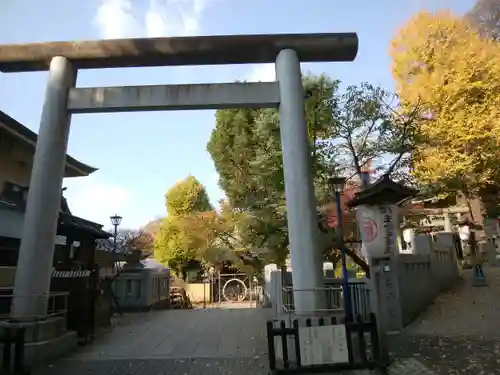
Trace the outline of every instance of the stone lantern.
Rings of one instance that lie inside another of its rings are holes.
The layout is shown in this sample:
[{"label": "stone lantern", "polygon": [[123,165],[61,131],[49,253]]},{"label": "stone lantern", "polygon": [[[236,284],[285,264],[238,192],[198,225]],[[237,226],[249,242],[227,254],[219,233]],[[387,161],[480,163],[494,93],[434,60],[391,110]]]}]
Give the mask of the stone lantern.
[{"label": "stone lantern", "polygon": [[123,267],[123,271],[126,272],[140,272],[145,268],[141,261],[145,258],[144,257],[141,251],[136,249],[132,249],[126,256],[126,262]]},{"label": "stone lantern", "polygon": [[400,231],[400,213],[399,204],[407,199],[416,195],[417,191],[395,182],[386,174],[377,181],[367,188],[357,193],[351,201],[347,202],[348,206],[356,210],[356,217],[362,243],[363,254],[369,262],[372,287],[372,310],[376,313],[378,322],[381,354],[387,361],[388,355],[388,347],[386,341],[386,334],[391,331],[398,331],[402,329],[402,314],[399,293],[397,266],[395,255],[399,253],[398,239]]}]

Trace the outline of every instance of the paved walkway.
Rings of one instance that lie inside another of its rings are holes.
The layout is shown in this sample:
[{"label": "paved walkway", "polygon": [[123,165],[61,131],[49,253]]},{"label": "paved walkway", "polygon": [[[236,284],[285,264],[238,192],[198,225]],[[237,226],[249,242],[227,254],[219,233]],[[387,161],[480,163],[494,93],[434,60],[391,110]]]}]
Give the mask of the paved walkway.
[{"label": "paved walkway", "polygon": [[[128,375],[183,375],[187,374],[222,375],[259,375],[268,374],[267,343],[265,332],[265,324],[271,310],[251,308],[244,304],[224,304],[216,309],[178,310],[156,311],[147,313],[126,315],[111,332],[66,358],[58,361],[46,368],[36,370],[33,375],[81,375],[85,374]],[[433,375],[415,358],[400,360],[391,368],[390,375]],[[353,371],[335,375],[370,375],[375,373],[368,371]]]},{"label": "paved walkway", "polygon": [[417,359],[431,369],[438,375],[452,374],[459,375],[483,374],[488,375],[500,374],[500,268],[486,268],[485,272],[488,283],[487,287],[472,287],[472,271],[468,270],[463,272],[463,281],[451,291],[440,296],[428,310],[406,329],[402,335],[391,338],[394,353],[399,357],[405,358],[410,357]]},{"label": "paved walkway", "polygon": [[[171,310],[129,315],[107,335],[67,358],[59,361],[48,368],[40,370],[33,375],[80,375],[87,374],[154,375],[215,374],[260,375],[267,374],[267,343],[265,335],[265,322],[270,311],[266,309],[248,308],[228,309],[241,306],[224,304],[219,309]],[[400,335],[391,337],[391,348],[398,360],[389,371],[389,375],[465,375],[478,374],[489,375],[500,374],[500,268],[487,268],[485,272],[489,285],[485,287],[471,287],[472,271],[463,272],[463,281],[453,290],[440,296],[432,306]],[[348,373],[358,375],[371,373],[364,371]]]},{"label": "paved walkway", "polygon": [[59,361],[45,369],[41,369],[34,374],[53,375],[113,374],[128,375],[151,375],[218,374],[258,375],[267,373],[267,342],[265,336],[265,325],[268,309],[226,309],[216,309],[177,310],[155,311],[143,314],[131,315],[125,318],[126,322],[115,327],[110,333],[65,359]]}]

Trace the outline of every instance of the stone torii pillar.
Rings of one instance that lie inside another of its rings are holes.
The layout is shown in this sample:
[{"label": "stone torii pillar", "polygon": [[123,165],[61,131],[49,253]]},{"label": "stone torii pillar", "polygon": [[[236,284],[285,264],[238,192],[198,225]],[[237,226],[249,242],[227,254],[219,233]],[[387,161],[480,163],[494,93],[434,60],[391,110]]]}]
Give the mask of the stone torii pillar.
[{"label": "stone torii pillar", "polygon": [[324,287],[323,266],[323,257],[315,253],[321,251],[319,244],[316,203],[314,188],[312,183],[310,149],[304,109],[304,95],[302,87],[300,63],[297,53],[293,50],[287,49],[279,52],[276,61],[276,76],[280,86],[280,129],[285,185],[285,194],[287,205],[287,218],[291,256],[295,309],[297,313],[308,314],[323,308],[324,291],[317,290]]},{"label": "stone torii pillar", "polygon": [[76,71],[68,59],[58,56],[51,60],[50,68],[42,114],[30,182],[30,186],[24,220],[22,238],[19,252],[15,278],[14,296],[11,308],[11,316],[13,320],[29,321],[46,317],[48,295],[50,288],[50,284],[61,199],[61,190],[64,173],[70,124],[70,115],[66,108],[69,89],[75,86],[76,80]]},{"label": "stone torii pillar", "polygon": [[[32,174],[15,283],[15,293],[11,314],[12,318],[18,320],[40,319],[46,315],[47,295],[49,291],[56,230],[69,129],[69,122],[71,113],[83,113],[199,109],[280,107],[280,124],[294,290],[295,311],[299,313],[313,313],[321,303],[319,296],[314,290],[323,287],[322,266],[319,254],[316,206],[310,167],[310,152],[304,110],[304,100],[301,82],[300,62],[354,61],[358,48],[358,39],[355,33],[241,35],[170,38],[109,40],[80,42],[65,42],[4,46],[0,46],[0,72],[50,71]],[[84,88],[74,88],[77,69],[160,66],[267,63],[276,63],[277,82]]]}]

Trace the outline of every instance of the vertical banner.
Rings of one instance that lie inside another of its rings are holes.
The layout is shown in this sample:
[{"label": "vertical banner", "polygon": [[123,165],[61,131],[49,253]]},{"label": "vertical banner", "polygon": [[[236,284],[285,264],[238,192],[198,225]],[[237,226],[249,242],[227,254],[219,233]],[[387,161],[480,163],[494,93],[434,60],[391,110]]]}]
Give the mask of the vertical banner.
[{"label": "vertical banner", "polygon": [[399,232],[399,209],[397,205],[390,205],[368,206],[364,205],[356,207],[356,217],[362,241],[362,250],[365,256],[372,258],[390,257],[398,252],[398,245],[397,241]]}]

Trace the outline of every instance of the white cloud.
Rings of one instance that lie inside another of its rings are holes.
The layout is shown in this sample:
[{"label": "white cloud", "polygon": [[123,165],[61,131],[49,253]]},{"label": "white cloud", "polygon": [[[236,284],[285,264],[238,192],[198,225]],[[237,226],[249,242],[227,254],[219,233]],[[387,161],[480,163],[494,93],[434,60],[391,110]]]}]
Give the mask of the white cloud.
[{"label": "white cloud", "polygon": [[165,23],[163,18],[159,12],[152,10],[154,9],[149,9],[145,15],[145,22],[147,35],[151,37],[158,37],[164,35],[165,31]]},{"label": "white cloud", "polygon": [[207,4],[208,0],[150,0],[149,7],[145,15],[145,26],[147,37],[176,36],[186,36],[195,35],[199,30],[199,22],[202,14]]},{"label": "white cloud", "polygon": [[200,20],[205,9],[208,3],[218,0],[150,0],[146,10],[142,14],[138,8],[133,8],[133,0],[102,0],[96,14],[94,21],[99,28],[103,38],[151,37],[172,36],[189,36],[197,34],[200,28]]},{"label": "white cloud", "polygon": [[244,80],[251,82],[270,82],[276,80],[275,65],[273,62],[268,64],[260,64],[256,65],[252,68]]},{"label": "white cloud", "polygon": [[[105,181],[99,178],[97,174],[86,177],[65,179],[63,186],[68,188],[64,193],[71,211],[76,216],[102,224],[106,228],[110,226],[110,221],[109,217],[116,213],[126,217],[127,212],[131,211],[132,195],[128,189]],[[133,227],[132,223],[123,223],[129,226]]]},{"label": "white cloud", "polygon": [[114,39],[132,37],[136,35],[140,30],[140,25],[134,17],[132,11],[132,0],[100,0],[100,5],[97,10],[96,14],[94,18],[94,23],[98,26],[102,38],[107,39]]}]

